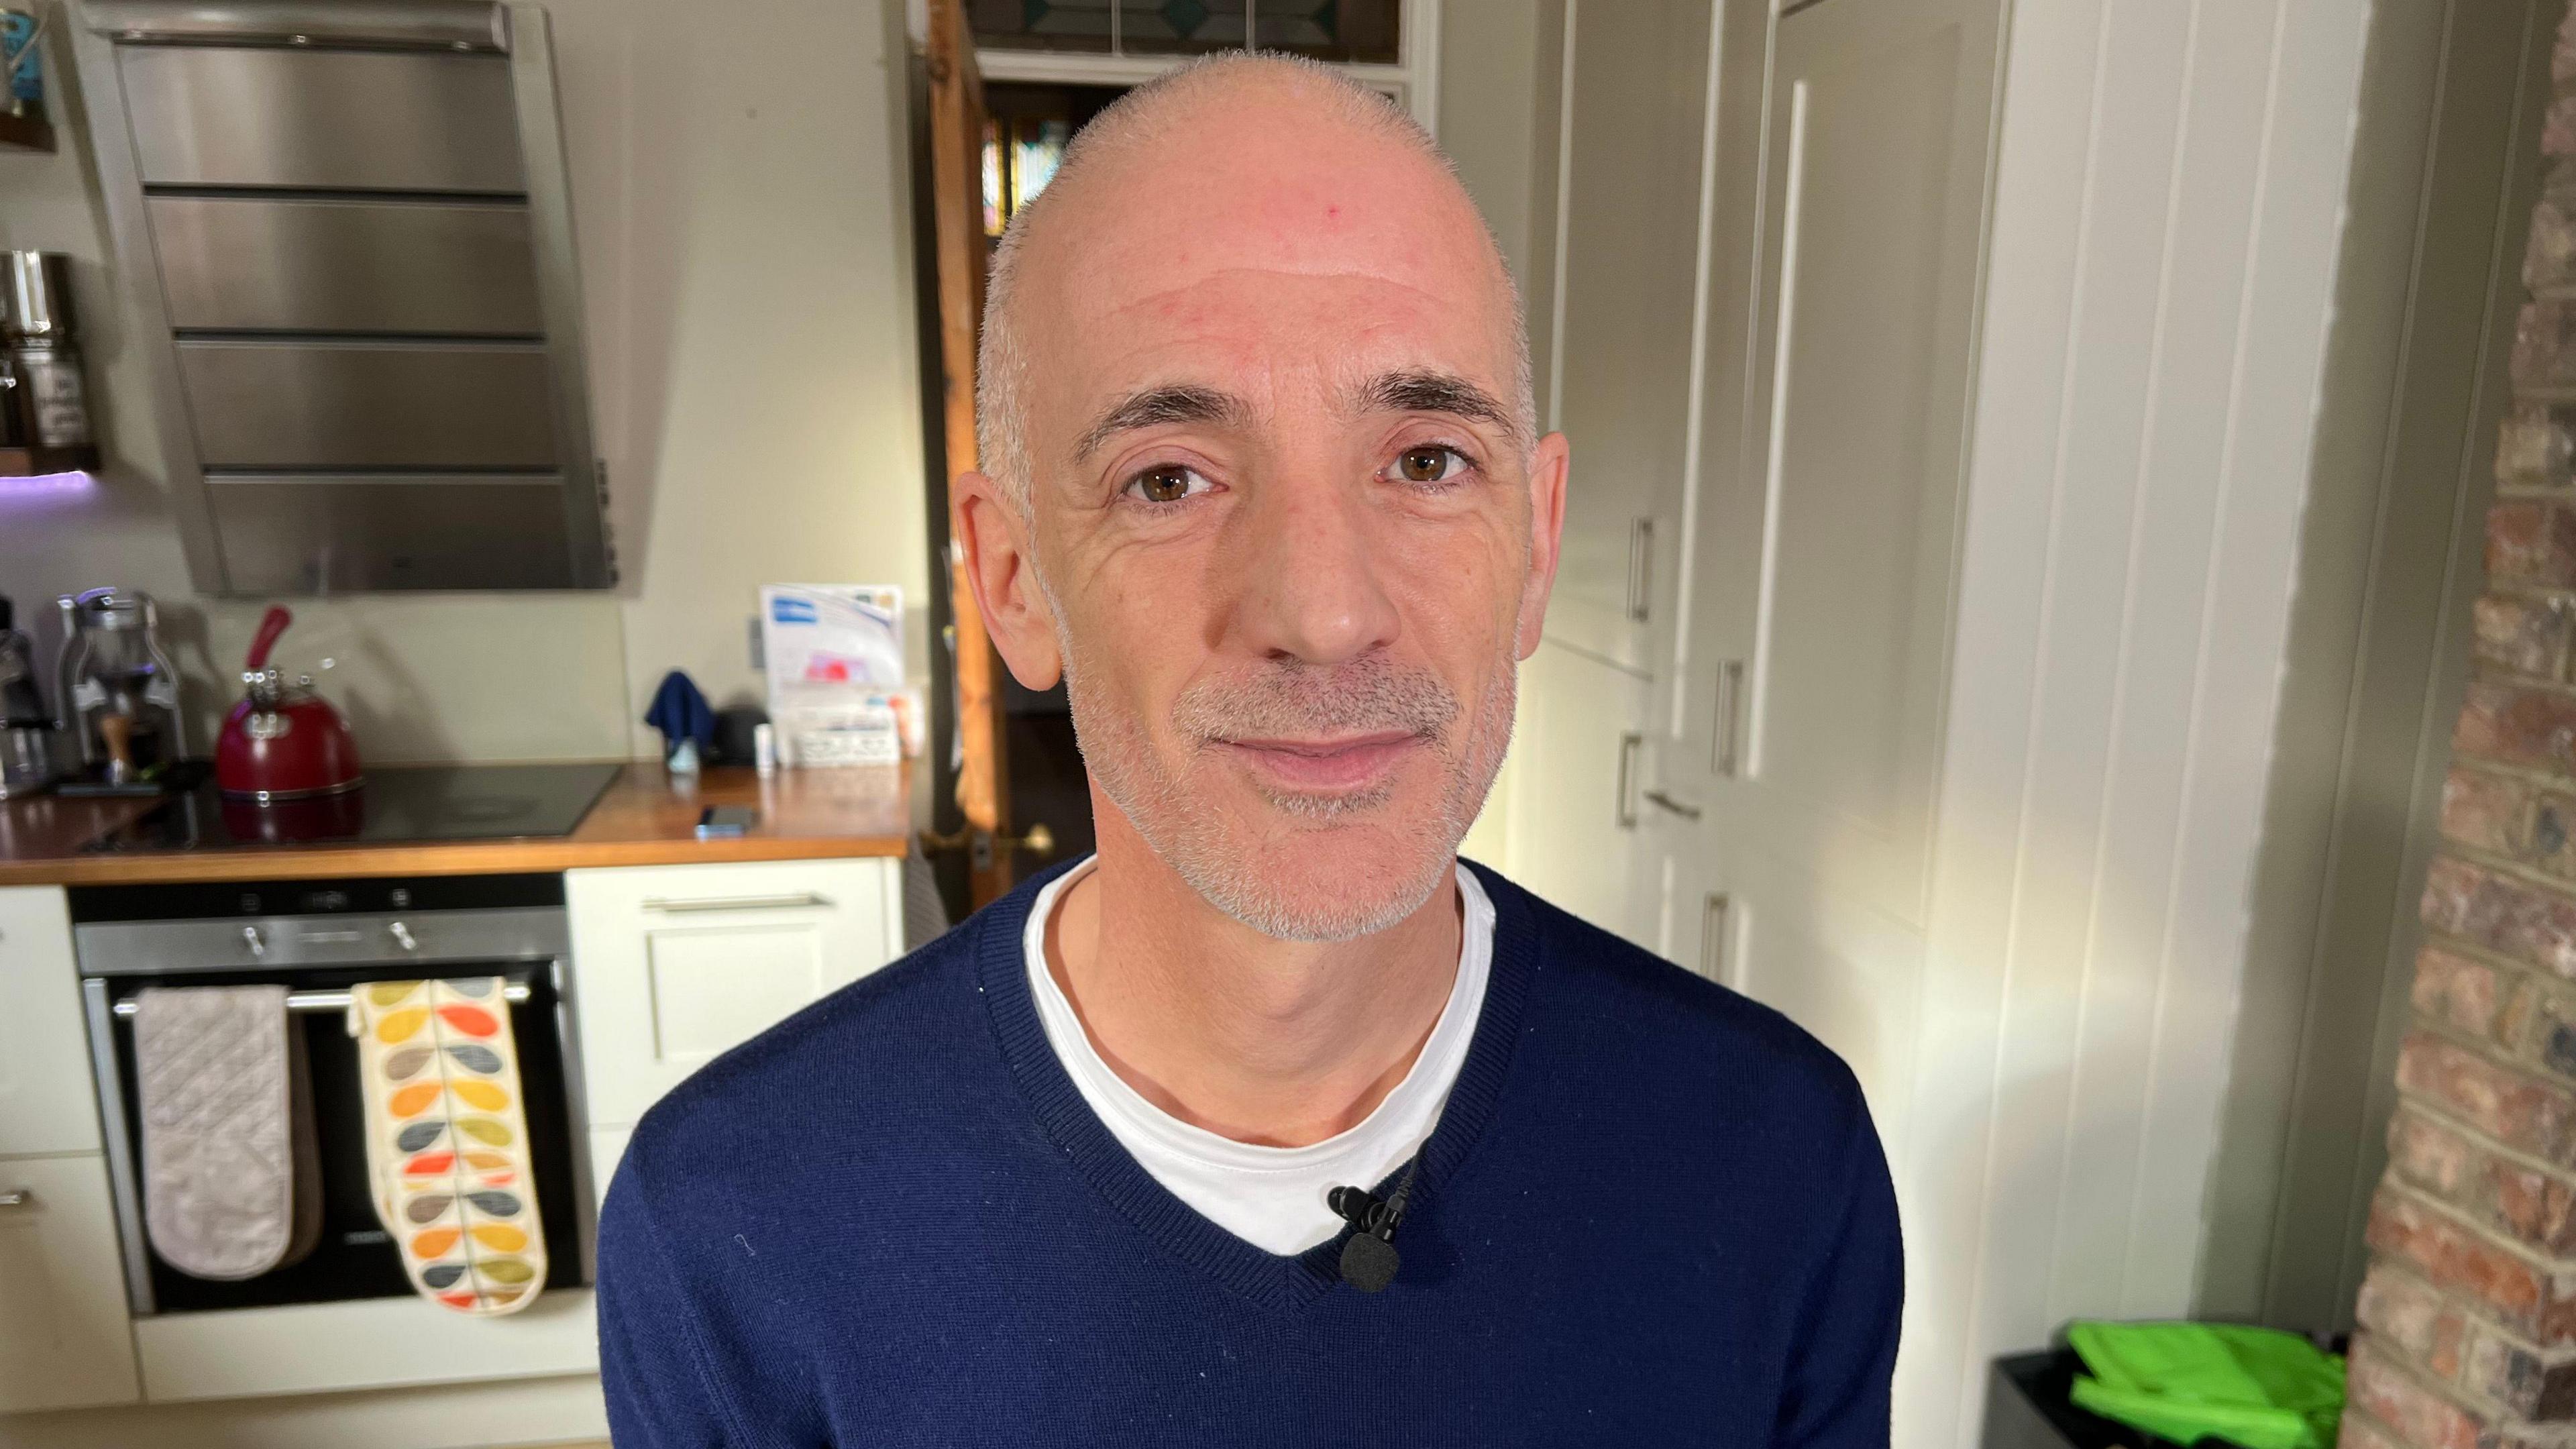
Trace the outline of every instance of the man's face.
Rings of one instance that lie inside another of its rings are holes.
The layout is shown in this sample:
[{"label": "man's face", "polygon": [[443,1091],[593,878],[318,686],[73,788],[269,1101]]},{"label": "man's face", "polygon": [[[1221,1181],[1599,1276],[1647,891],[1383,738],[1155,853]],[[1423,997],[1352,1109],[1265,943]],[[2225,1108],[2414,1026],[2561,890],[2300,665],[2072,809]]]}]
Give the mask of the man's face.
[{"label": "man's face", "polygon": [[1455,183],[1388,141],[1313,129],[1296,145],[1237,133],[1221,166],[1186,154],[1112,159],[1057,216],[1023,295],[1032,498],[1025,529],[1053,638],[997,636],[1024,683],[1043,684],[1062,666],[1091,781],[1166,863],[1219,908],[1271,936],[1334,940],[1386,928],[1427,899],[1484,799],[1510,735],[1516,661],[1534,647],[1553,561],[1565,456],[1559,438],[1533,445],[1517,415],[1515,336],[1491,247]]}]

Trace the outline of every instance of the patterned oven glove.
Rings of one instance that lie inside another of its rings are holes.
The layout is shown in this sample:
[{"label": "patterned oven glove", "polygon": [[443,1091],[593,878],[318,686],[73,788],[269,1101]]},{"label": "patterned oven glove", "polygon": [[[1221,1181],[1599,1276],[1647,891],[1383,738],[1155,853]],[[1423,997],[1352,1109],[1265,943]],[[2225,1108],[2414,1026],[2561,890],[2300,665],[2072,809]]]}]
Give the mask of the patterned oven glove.
[{"label": "patterned oven glove", "polygon": [[546,1277],[547,1262],[533,1185],[514,1038],[499,976],[447,980],[370,982],[353,989],[351,1029],[359,1040],[368,1129],[368,1155],[379,1217],[396,1241],[417,1290],[456,1311],[486,1316],[515,1312],[533,1302]]}]

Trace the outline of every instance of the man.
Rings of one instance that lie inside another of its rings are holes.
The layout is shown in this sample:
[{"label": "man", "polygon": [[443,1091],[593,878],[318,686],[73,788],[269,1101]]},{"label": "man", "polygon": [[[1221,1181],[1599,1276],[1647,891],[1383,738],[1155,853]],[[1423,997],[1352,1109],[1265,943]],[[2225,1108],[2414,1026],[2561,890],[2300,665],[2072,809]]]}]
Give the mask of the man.
[{"label": "man", "polygon": [[1885,1444],[1901,1280],[1895,1207],[1873,1126],[1842,1063],[1781,1017],[1593,930],[1453,856],[1505,752],[1518,662],[1535,649],[1558,551],[1568,445],[1536,434],[1517,299],[1488,231],[1430,140],[1389,103],[1319,66],[1234,55],[1140,88],[1089,126],[996,256],[980,375],[986,473],[957,480],[961,539],[986,622],[1015,676],[1036,689],[1066,679],[1092,788],[1098,855],[1024,886],[931,946],[813,1007],[693,1077],[646,1117],[619,1170],[601,1230],[600,1331],[612,1422],[620,1445],[1192,1444]]}]

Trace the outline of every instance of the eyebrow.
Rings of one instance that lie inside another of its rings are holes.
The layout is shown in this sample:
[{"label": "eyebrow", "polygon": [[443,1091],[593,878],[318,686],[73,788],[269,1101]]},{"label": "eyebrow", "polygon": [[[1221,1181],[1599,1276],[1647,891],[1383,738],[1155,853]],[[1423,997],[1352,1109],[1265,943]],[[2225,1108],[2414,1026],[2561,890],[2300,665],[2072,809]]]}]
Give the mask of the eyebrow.
[{"label": "eyebrow", "polygon": [[1416,413],[1436,413],[1495,425],[1518,437],[1519,425],[1502,403],[1472,381],[1458,375],[1424,370],[1400,370],[1382,374],[1365,382],[1356,393],[1365,410]]},{"label": "eyebrow", "polygon": [[1116,434],[1139,429],[1179,423],[1235,423],[1249,416],[1249,409],[1240,399],[1211,388],[1180,384],[1154,386],[1126,396],[1111,406],[1078,440],[1076,460],[1086,458]]}]

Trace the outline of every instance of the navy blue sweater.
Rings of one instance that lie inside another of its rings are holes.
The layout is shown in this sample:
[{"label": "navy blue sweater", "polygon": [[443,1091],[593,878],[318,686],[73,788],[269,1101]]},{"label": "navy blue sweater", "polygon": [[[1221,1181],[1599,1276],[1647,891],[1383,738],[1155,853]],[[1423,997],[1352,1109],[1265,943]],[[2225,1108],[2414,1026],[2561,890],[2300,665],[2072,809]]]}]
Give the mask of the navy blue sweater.
[{"label": "navy blue sweater", "polygon": [[609,1416],[618,1446],[1189,1445],[1885,1445],[1902,1284],[1898,1221],[1882,1153],[1855,1080],[1835,1056],[1778,1014],[1646,954],[1479,870],[1498,912],[1491,981],[1470,1053],[1421,1162],[1392,1286],[1371,1297],[1337,1281],[1338,1240],[1296,1258],[1267,1254],[1193,1213],[1132,1159],[1091,1112],[1051,1051],[1027,987],[1021,936],[1035,881],[914,955],[850,986],[707,1066],[646,1115],[617,1172],[600,1227],[598,1305]]}]

